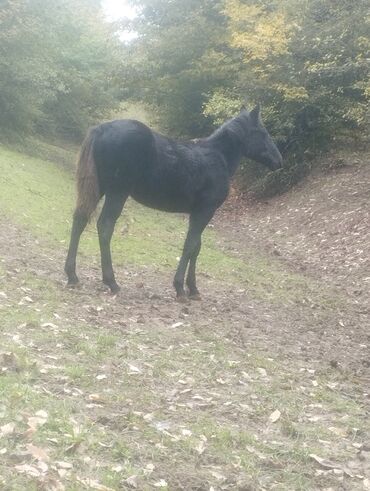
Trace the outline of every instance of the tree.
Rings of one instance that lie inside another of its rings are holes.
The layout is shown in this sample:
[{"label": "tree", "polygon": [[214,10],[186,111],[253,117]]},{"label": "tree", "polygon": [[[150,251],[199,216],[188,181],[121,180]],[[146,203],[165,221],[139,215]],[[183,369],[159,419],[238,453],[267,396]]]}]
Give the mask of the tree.
[{"label": "tree", "polygon": [[225,53],[225,26],[226,20],[222,13],[222,2],[211,0],[189,0],[185,3],[181,0],[135,0],[134,3],[139,11],[139,16],[130,23],[130,27],[138,33],[138,39],[128,46],[123,69],[123,79],[128,90],[123,93],[154,106],[162,129],[182,137],[203,134],[209,130],[210,124],[203,116],[202,109],[207,97],[206,93],[223,82],[230,63]]},{"label": "tree", "polygon": [[[267,0],[257,2],[253,0],[226,0],[225,13],[228,18],[229,46],[239,51],[241,55],[237,87],[234,93],[238,98],[243,93],[248,93],[251,99],[263,102],[265,117],[274,134],[286,139],[293,135],[303,140],[328,140],[344,127],[364,127],[366,120],[366,99],[369,95],[366,55],[369,45],[366,33],[368,29],[367,14],[368,2],[361,0],[357,2],[333,0],[285,0],[281,1]],[[217,117],[226,112],[234,100],[225,85],[212,94],[205,108],[206,114]]]},{"label": "tree", "polygon": [[52,86],[56,81],[56,73],[53,68],[52,57],[45,41],[41,19],[30,12],[29,4],[20,0],[2,1],[0,13],[0,122],[3,132],[14,130],[24,131],[29,129],[41,113],[41,107],[45,100],[52,96],[53,92]]},{"label": "tree", "polygon": [[320,138],[328,141],[337,132],[346,127],[364,127],[366,120],[366,99],[369,95],[368,68],[365,57],[370,44],[366,34],[368,30],[367,0],[352,1],[348,0],[190,0],[186,2],[178,0],[132,0],[139,10],[139,17],[131,22],[130,27],[138,32],[138,39],[129,46],[123,72],[126,94],[153,104],[159,112],[161,125],[166,129],[183,136],[208,132],[210,120],[219,123],[237,111],[245,98],[251,104],[257,101],[263,102],[265,121],[276,137],[282,140],[295,139],[306,140],[311,145]]},{"label": "tree", "polygon": [[98,120],[117,103],[113,79],[121,54],[119,41],[112,27],[105,22],[100,11],[99,2],[92,0],[57,0],[50,2],[46,9],[44,0],[6,0],[1,4],[0,17],[0,126],[3,133],[38,131],[49,134],[54,132],[78,139],[89,124]]}]

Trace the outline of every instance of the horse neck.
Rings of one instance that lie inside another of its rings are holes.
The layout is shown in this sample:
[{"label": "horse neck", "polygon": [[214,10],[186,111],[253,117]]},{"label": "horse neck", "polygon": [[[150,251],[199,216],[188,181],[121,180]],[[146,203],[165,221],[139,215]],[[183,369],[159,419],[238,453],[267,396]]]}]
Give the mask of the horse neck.
[{"label": "horse neck", "polygon": [[217,150],[221,152],[227,164],[230,176],[234,174],[238,167],[241,161],[242,157],[242,146],[239,140],[236,135],[225,126],[216,131],[214,134],[209,137],[209,141]]}]

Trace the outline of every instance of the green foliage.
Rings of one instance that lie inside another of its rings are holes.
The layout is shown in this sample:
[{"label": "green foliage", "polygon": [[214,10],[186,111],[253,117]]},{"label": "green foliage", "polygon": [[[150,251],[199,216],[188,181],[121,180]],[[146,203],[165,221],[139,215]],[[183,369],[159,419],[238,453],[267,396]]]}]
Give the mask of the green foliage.
[{"label": "green foliage", "polygon": [[370,94],[367,58],[369,21],[367,1],[333,0],[227,0],[212,2],[205,0],[185,2],[178,0],[133,0],[141,15],[130,24],[138,33],[138,38],[128,49],[123,76],[128,94],[151,103],[159,115],[159,125],[174,134],[198,136],[210,131],[210,121],[217,125],[236,114],[246,98],[250,107],[257,101],[262,102],[264,122],[273,136],[287,151],[288,165],[279,178],[264,178],[261,185],[273,180],[275,188],[284,189],[307,171],[307,164],[299,158],[307,149],[312,153],[329,145],[334,136],[349,131],[365,131],[367,121],[367,102]]},{"label": "green foliage", "polygon": [[207,98],[206,93],[224,81],[231,60],[223,51],[226,33],[225,18],[222,14],[222,2],[211,0],[190,0],[186,2],[175,0],[170,2],[162,0],[137,0],[133,2],[139,9],[140,15],[132,21],[131,28],[137,31],[140,37],[128,47],[122,75],[129,96],[153,105],[158,116],[158,124],[162,129],[177,135],[186,136],[198,136],[210,130],[210,123],[202,116],[202,108]]},{"label": "green foliage", "polygon": [[203,114],[213,119],[213,120],[216,125],[220,125],[225,122],[225,120],[238,114],[242,105],[241,97],[229,90],[225,89],[218,89],[211,94],[208,100],[203,109]]},{"label": "green foliage", "polygon": [[43,101],[52,95],[51,85],[57,74],[52,70],[51,55],[43,41],[43,33],[41,21],[34,15],[30,15],[27,3],[19,0],[10,0],[2,3],[0,13],[0,122],[2,131],[13,130],[28,130],[40,115]]},{"label": "green foliage", "polygon": [[[131,100],[130,107],[144,106],[151,114],[150,123],[165,132],[182,138],[203,136],[237,112],[244,101],[250,106],[257,101],[262,102],[264,122],[271,133],[285,151],[288,162],[283,182],[293,182],[292,169],[301,177],[300,161],[294,155],[303,155],[307,149],[312,153],[329,145],[334,136],[366,130],[370,92],[367,54],[370,46],[368,35],[369,21],[367,0],[190,0],[131,0],[138,10],[138,16],[122,25],[137,32],[137,39],[125,44],[120,42],[116,32],[118,26],[104,22],[98,0],[56,0],[45,5],[44,0],[3,0],[0,4],[0,131],[3,142],[8,135],[38,133],[79,140],[88,126],[119,112]],[[251,176],[252,166],[244,165],[245,176]],[[130,116],[140,120],[141,112]]]},{"label": "green foliage", "polygon": [[92,122],[101,119],[104,114],[114,106],[114,89],[112,80],[119,57],[119,43],[113,31],[113,27],[104,22],[98,2],[90,0],[57,0],[48,3],[47,8],[43,0],[7,0],[1,4],[0,17],[0,127],[3,134],[15,132],[28,133],[35,129],[45,134],[60,133],[77,139]]},{"label": "green foliage", "polygon": [[283,193],[287,191],[309,173],[311,168],[310,163],[306,160],[296,160],[295,156],[285,161],[284,168],[272,173],[272,172],[265,173],[257,179],[255,173],[252,178],[247,182],[245,174],[246,173],[242,172],[242,183],[244,182],[244,188],[247,188],[249,196],[256,199],[267,198]]},{"label": "green foliage", "polygon": [[[237,50],[241,56],[236,84],[238,92],[248,94],[252,101],[259,100],[265,106],[264,117],[268,126],[277,138],[287,139],[293,136],[310,145],[313,138],[329,139],[337,132],[347,126],[363,128],[366,122],[366,91],[368,76],[366,61],[366,33],[368,29],[367,2],[334,1],[318,0],[288,0],[280,1],[266,0],[260,3],[253,0],[225,0],[225,14],[228,18],[229,46]],[[214,104],[214,93],[206,107],[207,115]]]}]

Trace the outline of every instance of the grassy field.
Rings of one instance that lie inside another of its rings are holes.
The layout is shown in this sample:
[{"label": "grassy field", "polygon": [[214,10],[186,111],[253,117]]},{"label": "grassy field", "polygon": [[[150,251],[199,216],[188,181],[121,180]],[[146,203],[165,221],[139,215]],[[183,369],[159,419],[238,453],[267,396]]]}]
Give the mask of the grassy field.
[{"label": "grassy field", "polygon": [[[299,335],[288,319],[274,317],[282,308],[299,309],[303,298],[315,299],[315,309],[323,309],[322,318],[331,315],[329,307],[342,300],[329,288],[287,268],[283,263],[259,250],[243,250],[239,256],[228,251],[230,244],[214,230],[207,230],[200,263],[201,281],[209,294],[203,302],[184,306],[174,303],[170,282],[187,226],[183,217],[154,212],[130,202],[117,227],[113,248],[119,277],[125,280],[122,296],[111,297],[99,285],[97,237],[92,223],[81,244],[81,268],[88,279],[80,291],[64,289],[61,269],[67,244],[74,199],[74,182],[70,172],[49,162],[1,148],[0,207],[2,214],[2,253],[0,271],[0,488],[8,491],[65,490],[223,490],[369,490],[368,446],[369,426],[363,404],[363,390],[353,373],[337,370],[325,360],[312,360],[300,352],[288,351],[275,332],[287,330],[293,346]],[[305,322],[313,325],[317,315],[309,305]]]},{"label": "grassy field", "polygon": [[[49,246],[67,247],[75,198],[73,174],[62,166],[52,165],[47,161],[26,156],[3,148],[1,152],[2,167],[0,205],[3,211],[15,222],[25,227]],[[187,227],[187,218],[148,209],[129,200],[117,225],[112,244],[114,259],[117,264],[130,264],[174,269],[179,258]],[[283,296],[298,300],[308,288],[320,303],[323,299],[322,292],[317,292],[317,285],[311,285],[309,279],[288,271],[274,257],[267,257],[255,249],[247,249],[243,251],[244,259],[223,251],[225,244],[220,244],[217,235],[209,228],[204,235],[204,246],[199,260],[200,268],[223,280],[236,281],[251,288],[251,294],[264,297],[269,296],[273,302]],[[96,262],[98,257],[98,243],[95,225],[93,222],[82,237],[80,253],[91,258]]]}]

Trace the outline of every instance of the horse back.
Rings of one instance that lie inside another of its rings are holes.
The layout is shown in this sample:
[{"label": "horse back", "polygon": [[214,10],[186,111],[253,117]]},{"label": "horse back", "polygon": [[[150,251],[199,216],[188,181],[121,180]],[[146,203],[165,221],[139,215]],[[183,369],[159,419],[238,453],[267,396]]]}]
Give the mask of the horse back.
[{"label": "horse back", "polygon": [[166,211],[190,213],[192,209],[206,201],[212,201],[219,206],[226,197],[228,188],[228,177],[223,162],[218,162],[219,156],[200,144],[195,143],[180,143],[158,134],[142,123],[132,120],[119,120],[101,124],[96,130],[98,134],[94,148],[94,155],[103,192],[113,189],[117,191],[125,191],[137,201],[147,206]]}]

